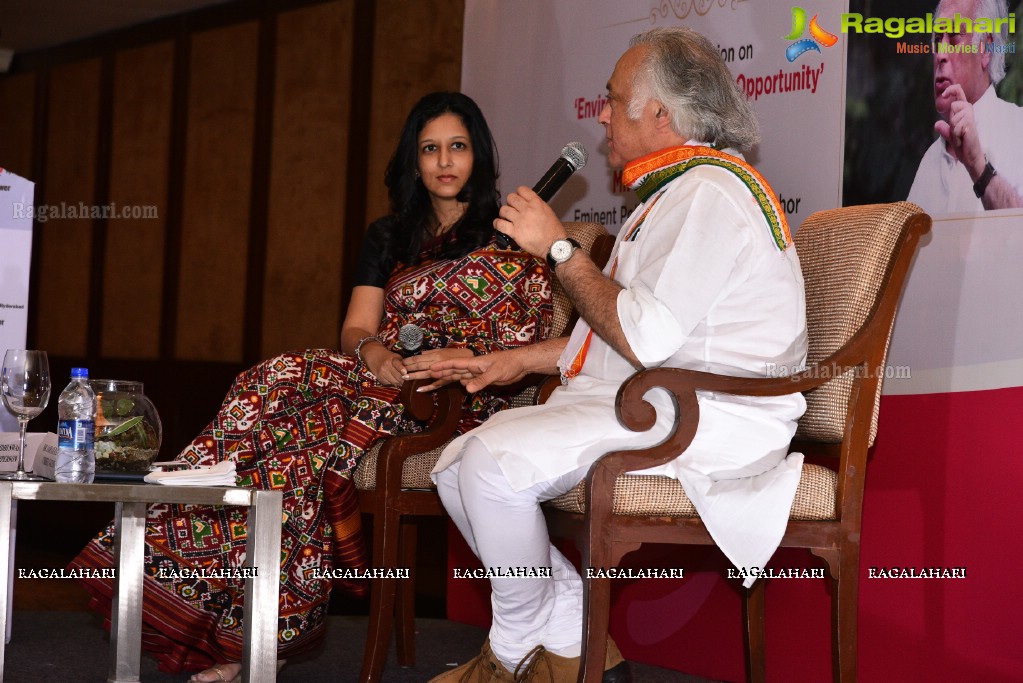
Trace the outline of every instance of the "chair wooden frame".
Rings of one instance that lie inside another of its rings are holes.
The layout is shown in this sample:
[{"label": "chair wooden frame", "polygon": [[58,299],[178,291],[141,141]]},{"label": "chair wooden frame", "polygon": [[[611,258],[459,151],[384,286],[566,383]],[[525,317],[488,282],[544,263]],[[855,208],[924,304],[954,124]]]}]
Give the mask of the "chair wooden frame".
[{"label": "chair wooden frame", "polygon": [[[385,440],[377,458],[376,488],[358,490],[360,511],[372,516],[372,566],[378,568],[407,567],[414,571],[417,539],[418,516],[447,516],[435,488],[413,489],[403,487],[403,474],[408,458],[436,449],[452,439],[461,418],[461,408],[464,391],[458,384],[448,385],[432,395],[415,393],[416,383],[407,382],[403,385],[400,399],[406,407],[406,414],[420,421],[428,421],[427,429],[419,433],[398,435]],[[369,623],[360,681],[364,683],[379,681],[386,662],[392,626],[395,632],[397,662],[402,666],[413,666],[415,659],[414,630],[414,607],[415,585],[413,579],[375,578],[371,580]],[[598,229],[603,232],[589,244],[580,239],[594,261],[600,265],[606,262],[615,239],[598,225],[585,223],[565,223],[570,235],[580,237],[577,231]],[[539,385],[546,377],[538,376],[523,382],[521,388]],[[565,331],[571,329],[572,315],[568,315]],[[555,292],[563,292],[559,283],[555,283]]]},{"label": "chair wooden frame", "polygon": [[[636,373],[622,385],[615,403],[620,423],[637,432],[653,427],[656,412],[642,397],[657,386],[672,392],[677,410],[674,430],[663,442],[649,449],[608,453],[595,463],[586,478],[585,512],[581,514],[545,507],[552,535],[573,538],[582,554],[582,566],[611,567],[644,542],[712,546],[714,542],[698,517],[643,517],[612,514],[615,483],[622,474],[669,462],[688,447],[695,435],[699,417],[697,390],[753,396],[768,396],[810,391],[852,372],[846,418],[840,442],[795,441],[793,450],[838,459],[834,518],[820,521],[790,520],[780,545],[805,548],[825,561],[832,583],[833,676],[836,681],[850,682],[856,680],[856,636],[860,531],[866,463],[876,423],[876,411],[892,325],[905,280],[921,236],[930,229],[930,218],[913,205],[905,203],[843,209],[896,211],[901,224],[872,309],[858,330],[837,350],[799,374],[778,378],[736,378],[672,368],[651,369]],[[584,579],[584,613],[581,682],[594,683],[602,679],[609,622],[611,579],[595,577]],[[744,610],[747,676],[750,681],[766,681],[764,618],[764,580],[757,580],[744,594]]]},{"label": "chair wooden frame", "polygon": [[[379,568],[414,567],[417,529],[413,516],[447,516],[435,489],[407,489],[402,486],[403,468],[408,457],[437,448],[452,438],[460,420],[464,392],[458,384],[449,385],[436,392],[436,396],[415,393],[413,382],[405,382],[400,398],[406,407],[406,414],[421,421],[430,421],[423,432],[388,439],[382,447],[377,461],[376,488],[358,491],[361,512],[372,514],[372,566]],[[414,665],[414,582],[410,579],[376,578],[371,580],[371,588],[367,639],[360,681],[378,681],[385,666],[392,624],[395,628],[397,658],[400,666]]]}]

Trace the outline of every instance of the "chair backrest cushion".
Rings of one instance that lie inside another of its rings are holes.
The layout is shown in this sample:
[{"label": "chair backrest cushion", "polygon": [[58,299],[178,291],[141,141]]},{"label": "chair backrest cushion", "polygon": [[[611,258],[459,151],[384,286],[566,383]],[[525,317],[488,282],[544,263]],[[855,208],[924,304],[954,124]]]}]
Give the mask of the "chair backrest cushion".
[{"label": "chair backrest cushion", "polygon": [[[899,236],[910,217],[923,211],[907,201],[888,204],[854,206],[813,213],[799,228],[794,239],[802,268],[806,292],[808,340],[808,364],[819,363],[850,340],[865,322],[880,298],[885,277],[891,266]],[[830,442],[842,441],[854,375],[850,372],[806,393],[807,409],[799,424],[796,439]],[[869,441],[872,445],[876,433],[878,409],[881,386],[879,381],[874,402]],[[884,341],[886,355],[892,327],[889,323]]]}]

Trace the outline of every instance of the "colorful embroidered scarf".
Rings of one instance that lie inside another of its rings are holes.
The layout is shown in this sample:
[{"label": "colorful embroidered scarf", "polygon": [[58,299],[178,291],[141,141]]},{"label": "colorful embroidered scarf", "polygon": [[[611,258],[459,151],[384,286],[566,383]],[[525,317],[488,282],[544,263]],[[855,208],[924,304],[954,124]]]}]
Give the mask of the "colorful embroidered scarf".
[{"label": "colorful embroidered scarf", "polygon": [[[741,159],[709,147],[694,145],[686,145],[658,151],[629,163],[623,170],[622,183],[634,190],[642,202],[649,202],[639,217],[623,237],[622,241],[632,241],[636,239],[648,215],[662,195],[656,193],[685,172],[700,165],[712,165],[732,172],[747,186],[757,201],[769,226],[775,245],[783,252],[792,242],[784,212],[779,205],[773,191],[758,171]],[[562,375],[566,378],[574,377],[581,371],[592,340],[592,328],[570,365]],[[617,266],[617,255],[610,270],[610,278],[614,277]]]},{"label": "colorful embroidered scarf", "polygon": [[[685,172],[700,165],[711,165],[729,171],[738,177],[749,189],[758,203],[769,226],[773,239],[779,250],[785,250],[792,241],[785,215],[777,201],[776,195],[759,172],[742,159],[706,146],[685,145],[658,151],[629,163],[623,171],[623,183],[635,191],[640,200],[645,202],[660,189]],[[635,232],[646,217],[645,213],[631,228],[627,240]]]}]

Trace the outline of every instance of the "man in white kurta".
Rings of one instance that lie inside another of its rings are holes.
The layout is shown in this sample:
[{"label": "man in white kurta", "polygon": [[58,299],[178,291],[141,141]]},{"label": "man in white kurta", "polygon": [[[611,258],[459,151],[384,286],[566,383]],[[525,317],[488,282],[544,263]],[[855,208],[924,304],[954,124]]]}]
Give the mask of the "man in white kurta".
[{"label": "man in white kurta", "polygon": [[[640,448],[662,440],[674,419],[670,399],[663,392],[649,397],[659,409],[655,428],[637,435],[618,424],[614,409],[615,394],[624,380],[641,367],[682,367],[737,376],[765,376],[771,368],[801,369],[806,359],[805,296],[798,260],[773,192],[735,149],[720,150],[683,136],[664,103],[647,94],[640,74],[656,48],[640,42],[622,56],[608,85],[608,105],[599,119],[606,129],[611,165],[624,168],[623,179],[643,201],[623,227],[608,265],[601,273],[586,255],[570,251],[567,260],[557,242],[565,237],[564,228],[542,200],[525,187],[510,195],[495,226],[536,256],[560,254],[553,267],[582,316],[568,340],[553,340],[512,353],[446,363],[435,374],[459,377],[471,392],[489,383],[511,382],[526,372],[560,371],[565,380],[544,405],[505,411],[450,444],[433,472],[446,509],[486,568],[552,567],[550,579],[492,578],[494,618],[488,645],[479,656],[512,672],[539,651],[570,680],[578,665],[581,637],[581,580],[573,567],[550,543],[539,504],[574,487],[597,458],[611,450]],[[669,464],[642,472],[680,479],[721,550],[739,567],[764,566],[780,542],[800,475],[802,456],[786,454],[797,421],[806,406],[801,395],[756,398],[700,395],[700,423],[692,446]],[[727,71],[713,47],[701,44],[715,69]],[[629,104],[639,100],[641,110],[634,119]],[[453,672],[436,680],[457,680]]]},{"label": "man in white kurta", "polygon": [[1023,108],[999,98],[994,87],[1005,76],[1005,51],[1013,44],[1007,41],[1006,0],[941,0],[935,10],[935,17],[949,19],[957,16],[971,20],[982,17],[994,19],[1002,29],[993,33],[968,31],[937,35],[933,47],[933,90],[939,121],[934,124],[937,137],[922,158],[907,199],[934,215],[1023,207]]},{"label": "man in white kurta", "polygon": [[998,196],[994,191],[1000,183],[1004,183],[1002,197],[1023,197],[1023,108],[999,98],[993,85],[988,87],[978,101],[972,104],[973,129],[968,129],[967,135],[975,132],[982,158],[978,163],[979,172],[974,172],[978,181],[982,178],[987,163],[995,172],[979,198],[974,187],[978,185],[966,165],[951,152],[948,140],[939,135],[923,156],[907,198],[934,216],[968,212],[981,212],[988,208],[1008,208],[1013,206],[1011,202],[1000,205],[991,201],[989,207],[985,207],[983,194]]}]

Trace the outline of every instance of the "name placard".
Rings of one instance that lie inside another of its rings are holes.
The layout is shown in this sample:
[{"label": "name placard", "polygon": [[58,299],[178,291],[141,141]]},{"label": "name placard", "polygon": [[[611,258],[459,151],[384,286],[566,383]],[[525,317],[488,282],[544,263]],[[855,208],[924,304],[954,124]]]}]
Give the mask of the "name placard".
[{"label": "name placard", "polygon": [[[54,469],[57,452],[58,437],[54,432],[46,433],[30,433],[26,434],[25,469],[50,479],[54,479]],[[0,436],[0,472],[16,471],[20,439],[18,432],[2,432]]]}]

